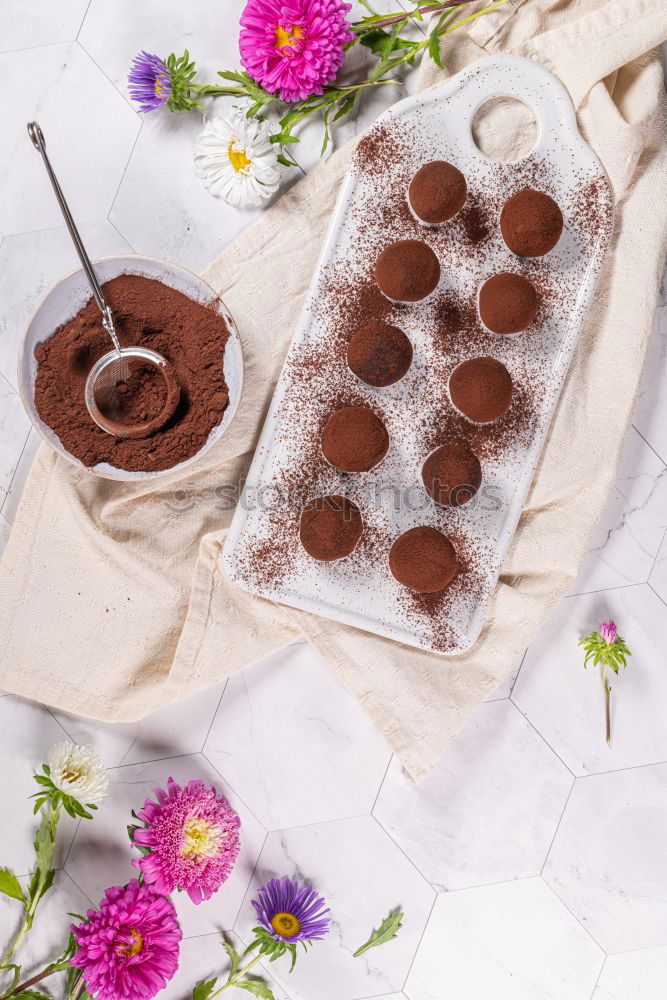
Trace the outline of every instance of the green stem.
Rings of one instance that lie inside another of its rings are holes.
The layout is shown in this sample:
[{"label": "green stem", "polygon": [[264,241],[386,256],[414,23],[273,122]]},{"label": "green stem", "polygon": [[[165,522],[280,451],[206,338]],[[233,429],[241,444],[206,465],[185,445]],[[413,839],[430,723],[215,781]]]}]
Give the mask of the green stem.
[{"label": "green stem", "polygon": [[249,96],[245,88],[241,87],[231,87],[211,85],[202,85],[191,83],[188,90],[195,92],[198,96],[204,97],[209,96]]},{"label": "green stem", "polygon": [[235,976],[229,978],[227,982],[210,997],[209,1000],[214,1000],[224,992],[235,985],[246,976],[249,971],[259,962],[263,955],[257,955],[245,966],[237,970]]},{"label": "green stem", "polygon": [[611,744],[611,717],[610,704],[611,688],[608,682],[607,675],[607,665],[606,662],[603,666],[603,680],[605,691],[605,707],[606,729],[606,742],[609,747]]},{"label": "green stem", "polygon": [[449,8],[472,2],[472,0],[444,0],[444,2],[438,2],[420,7],[415,7],[412,11],[386,16],[377,16],[373,20],[366,18],[351,25],[351,30],[358,36],[377,29],[387,27],[414,19],[422,20],[425,14],[445,12]]},{"label": "green stem", "polygon": [[6,1000],[28,989],[58,971],[63,971],[56,968],[49,966],[41,972],[27,980],[19,984],[12,990],[5,994],[3,994],[1,1000]]}]

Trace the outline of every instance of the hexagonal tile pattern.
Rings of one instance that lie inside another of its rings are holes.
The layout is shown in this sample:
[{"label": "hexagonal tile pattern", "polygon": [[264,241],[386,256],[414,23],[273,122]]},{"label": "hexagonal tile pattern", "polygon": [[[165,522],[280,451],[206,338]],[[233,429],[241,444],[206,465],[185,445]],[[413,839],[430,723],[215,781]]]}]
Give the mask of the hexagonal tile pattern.
[{"label": "hexagonal tile pattern", "polygon": [[[34,772],[40,768],[50,747],[56,742],[67,739],[65,732],[44,708],[12,696],[0,698],[0,741],[3,748],[0,772],[0,800],[11,813],[11,821],[3,824],[1,864],[8,866],[19,876],[29,874],[34,868],[33,838],[37,822],[33,814],[34,803],[29,798],[38,788],[33,779]],[[77,824],[66,815],[60,821],[55,867],[61,867],[71,844]]]},{"label": "hexagonal tile pattern", "polygon": [[58,0],[57,5],[50,0],[31,0],[27,4],[20,0],[3,0],[0,10],[0,52],[8,51],[74,40],[81,25],[86,9],[88,0]]},{"label": "hexagonal tile pattern", "polygon": [[536,878],[439,895],[404,989],[409,1000],[440,1000],[444,997],[468,1000],[490,997],[497,1000],[589,1000],[603,961],[603,953],[542,881]]},{"label": "hexagonal tile pattern", "polygon": [[[371,816],[271,833],[267,839],[235,929],[246,939],[255,921],[250,901],[258,886],[275,875],[295,877],[314,885],[327,901],[331,909],[332,927],[327,937],[313,947],[313,952],[300,958],[291,976],[283,964],[275,963],[275,978],[294,1000],[344,1000],[381,995],[401,989],[433,903],[435,893]],[[353,953],[366,939],[382,918],[397,906],[405,911],[404,924],[397,938],[386,947],[370,950],[355,960]]]},{"label": "hexagonal tile pattern", "polygon": [[217,709],[224,687],[224,683],[196,693],[174,704],[157,711],[145,719],[135,723],[104,723],[83,719],[63,712],[53,711],[54,716],[75,742],[92,745],[110,767],[146,762],[181,754],[186,755],[201,751]]},{"label": "hexagonal tile pattern", "polygon": [[373,813],[431,883],[443,891],[540,874],[574,778],[508,700],[482,704],[433,773],[417,786],[403,775],[397,758],[393,759]]},{"label": "hexagonal tile pattern", "polygon": [[667,977],[667,947],[662,947],[609,956],[606,961],[592,1000],[664,1000],[665,984]]},{"label": "hexagonal tile pattern", "polygon": [[[53,887],[43,899],[37,909],[32,931],[24,939],[12,960],[21,965],[22,981],[43,969],[46,963],[61,954],[67,939],[71,913],[84,914],[91,904],[65,871],[59,870],[56,875]],[[13,936],[18,929],[22,915],[20,903],[0,894],[0,927],[2,931],[2,944],[5,945],[5,936]],[[46,991],[47,995],[63,996],[63,979],[58,975],[55,979],[45,981],[38,989]],[[18,880],[27,894],[30,879],[26,876]]]},{"label": "hexagonal tile pattern", "polygon": [[233,786],[242,789],[243,797],[267,829],[289,827],[370,812],[391,753],[358,703],[348,694],[310,644],[297,643],[262,663],[231,677],[203,751]]},{"label": "hexagonal tile pattern", "polygon": [[647,768],[637,768],[579,779],[575,784],[544,869],[544,877],[572,912],[576,915],[608,953],[667,945],[667,868],[664,863],[664,833],[667,828],[667,763]]},{"label": "hexagonal tile pattern", "polygon": [[[179,967],[174,977],[160,994],[161,1000],[191,1000],[194,987],[196,983],[217,977],[220,984],[225,981],[229,968],[229,961],[221,945],[222,939],[221,933],[217,933],[186,939],[181,942],[179,962]],[[260,963],[255,968],[257,975],[262,977],[269,986],[276,1000],[289,1000],[287,994],[277,985],[267,969]],[[227,931],[224,936],[240,953],[247,946],[237,935]],[[229,997],[246,995],[234,989]]]},{"label": "hexagonal tile pattern", "polygon": [[9,525],[13,524],[27,478],[33,461],[42,439],[35,429],[31,428],[17,462],[6,495],[0,495],[0,509],[2,516]]},{"label": "hexagonal tile pattern", "polygon": [[77,224],[104,218],[109,211],[140,127],[139,118],[90,58],[75,42],[0,55],[0,79],[18,82],[16,86],[5,85],[0,92],[0,119],[3,123],[3,142],[0,148],[0,182],[3,192],[0,208],[0,230],[5,236],[62,225],[62,217],[42,163],[26,134],[26,122],[37,117],[44,132],[50,157]]},{"label": "hexagonal tile pattern", "polygon": [[123,884],[137,873],[130,861],[138,855],[130,846],[125,827],[132,821],[131,811],[139,809],[147,797],[152,796],[155,786],[164,786],[169,775],[182,784],[191,779],[200,779],[215,785],[219,792],[226,795],[241,819],[241,850],[231,875],[220,891],[207,901],[195,906],[184,893],[175,893],[174,900],[184,935],[188,937],[231,929],[252,874],[265,837],[265,832],[258,821],[204,758],[197,754],[163,761],[127,766],[109,770],[110,792],[93,823],[80,825],[65,866],[78,885],[97,903],[106,887],[113,884]]},{"label": "hexagonal tile pattern", "polygon": [[605,510],[597,525],[577,579],[571,588],[571,593],[578,594],[643,582],[647,580],[667,526],[667,470],[663,462],[634,429],[630,428],[614,486]]},{"label": "hexagonal tile pattern", "polygon": [[649,583],[651,587],[665,604],[667,601],[667,533],[663,539],[649,579]]},{"label": "hexagonal tile pattern", "polygon": [[[0,247],[0,301],[4,304],[0,321],[0,371],[13,387],[17,387],[16,363],[19,344],[35,305],[45,292],[64,274],[80,265],[68,231],[62,227],[7,237]],[[131,252],[131,248],[107,220],[83,224],[79,229],[91,259]],[[31,267],[26,267],[26,260],[31,261]]]},{"label": "hexagonal tile pattern", "polygon": [[[667,700],[667,672],[665,668],[664,650],[667,644],[667,615],[663,604],[647,584],[562,600],[530,647],[512,695],[513,700],[573,772],[578,775],[667,760],[667,731],[660,713],[652,709]],[[604,740],[604,698],[600,668],[583,669],[583,656],[577,641],[608,618],[616,619],[633,654],[626,669],[617,676],[611,675],[612,697],[612,742],[609,748]]]}]

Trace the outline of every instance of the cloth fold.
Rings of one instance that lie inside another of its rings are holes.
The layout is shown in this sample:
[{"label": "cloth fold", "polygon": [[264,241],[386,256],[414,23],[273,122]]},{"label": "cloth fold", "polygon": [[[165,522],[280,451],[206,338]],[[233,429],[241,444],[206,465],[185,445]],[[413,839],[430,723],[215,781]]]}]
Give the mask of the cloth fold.
[{"label": "cloth fold", "polygon": [[[595,302],[588,316],[524,512],[478,643],[465,655],[443,658],[250,596],[232,586],[217,567],[239,483],[244,476],[310,280],[351,151],[349,145],[318,166],[213,263],[204,276],[219,291],[238,323],[246,359],[246,382],[240,409],[229,435],[186,474],[143,484],[117,484],[74,469],[43,444],[34,462],[0,571],[0,688],[70,711],[104,720],[131,721],[225,677],[306,634],[349,690],[361,701],[415,780],[427,773],[478,704],[515,666],[534,632],[575,577],[593,527],[609,493],[640,378],[667,242],[667,141],[662,73],[657,45],[667,37],[667,3],[644,0],[517,0],[445,39],[442,57],[449,73],[486,54],[510,51],[539,60],[560,77],[574,100],[580,128],[607,168],[617,201],[616,231]],[[522,134],[506,108],[489,112],[486,127],[500,136],[510,159]],[[444,74],[426,62],[419,73],[422,87],[438,84]]]}]

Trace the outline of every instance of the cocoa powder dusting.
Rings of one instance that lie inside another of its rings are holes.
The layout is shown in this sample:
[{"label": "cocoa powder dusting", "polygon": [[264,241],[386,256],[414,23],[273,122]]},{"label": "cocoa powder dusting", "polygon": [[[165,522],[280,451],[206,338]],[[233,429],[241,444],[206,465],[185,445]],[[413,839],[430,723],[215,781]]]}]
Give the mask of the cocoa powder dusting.
[{"label": "cocoa powder dusting", "polygon": [[[224,351],[229,332],[223,318],[210,306],[198,303],[178,291],[154,279],[136,275],[121,275],[104,284],[104,295],[113,312],[117,335],[122,346],[142,346],[156,351],[171,362],[180,390],[180,401],[170,421],[147,438],[131,439],[111,436],[96,425],[89,414],[84,401],[84,387],[88,373],[95,362],[111,349],[109,339],[101,324],[99,310],[93,298],[72,318],[35,349],[38,366],[35,385],[35,405],[42,420],[54,431],[66,449],[88,467],[104,462],[129,471],[156,471],[168,469],[193,456],[204,446],[212,429],[220,423],[229,401],[223,365]],[[127,402],[119,422],[131,423],[156,417],[164,403],[167,388],[156,370],[138,368],[128,381]]]}]

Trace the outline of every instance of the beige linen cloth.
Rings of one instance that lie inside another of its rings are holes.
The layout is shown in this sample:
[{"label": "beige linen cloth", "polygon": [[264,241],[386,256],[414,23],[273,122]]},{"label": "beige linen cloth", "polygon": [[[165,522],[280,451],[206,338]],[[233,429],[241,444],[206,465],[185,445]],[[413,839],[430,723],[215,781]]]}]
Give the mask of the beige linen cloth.
[{"label": "beige linen cloth", "polygon": [[[221,500],[224,488],[244,475],[305,295],[352,147],[343,148],[290,191],[210,267],[204,276],[221,294],[238,323],[247,363],[244,397],[231,433],[185,476],[143,485],[116,484],[73,469],[43,444],[35,460],[6,553],[0,576],[0,688],[97,719],[131,721],[223,678],[305,634],[364,707],[416,780],[428,772],[481,700],[508,674],[542,621],[573,580],[611,487],[642,369],[667,241],[667,153],[664,92],[657,45],[667,37],[667,0],[517,0],[447,40],[443,52],[448,74],[489,53],[510,51],[538,60],[560,77],[572,95],[582,133],[598,153],[612,181],[617,209],[614,240],[592,311],[587,319],[542,460],[480,639],[467,654],[446,659],[246,595],[228,582],[217,566],[231,516]],[[510,116],[489,126],[503,135],[509,151],[521,137]],[[443,76],[431,63],[421,69],[423,86],[435,85]]]}]

